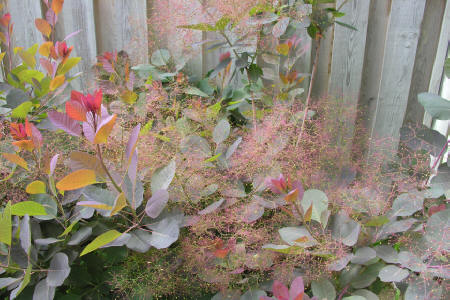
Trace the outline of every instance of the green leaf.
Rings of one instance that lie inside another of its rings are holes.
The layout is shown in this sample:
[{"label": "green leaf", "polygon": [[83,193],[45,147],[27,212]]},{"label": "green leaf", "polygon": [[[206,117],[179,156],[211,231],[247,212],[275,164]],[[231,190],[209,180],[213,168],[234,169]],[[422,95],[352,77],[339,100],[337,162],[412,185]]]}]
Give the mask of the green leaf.
[{"label": "green leaf", "polygon": [[380,270],[379,275],[380,280],[384,282],[399,282],[403,280],[407,277],[409,276],[409,271],[405,269],[403,269],[393,265],[389,265]]},{"label": "green leaf", "polygon": [[444,69],[445,73],[445,76],[448,78],[450,78],[450,58],[447,58],[445,61]]},{"label": "green leaf", "polygon": [[0,214],[0,242],[9,245],[11,245],[11,240],[12,236],[11,235],[12,226],[11,221],[11,201],[9,201],[4,209],[2,214]]},{"label": "green leaf", "polygon": [[320,223],[324,226],[323,221],[321,217],[324,212],[328,210],[328,199],[325,193],[319,190],[313,189],[308,189],[304,194],[301,204],[304,212],[308,211],[308,210],[312,204],[312,212],[311,219],[316,221]]},{"label": "green leaf", "polygon": [[47,277],[47,284],[52,287],[57,287],[62,285],[70,273],[69,261],[68,257],[65,253],[59,252],[54,255],[50,263],[49,270]]},{"label": "green leaf", "polygon": [[318,242],[316,241],[305,227],[301,226],[302,227],[284,227],[280,229],[279,228],[279,233],[283,241],[287,243],[292,246],[300,246],[305,248],[312,247],[318,244]]},{"label": "green leaf", "polygon": [[66,74],[68,72],[80,62],[81,58],[82,57],[70,57],[72,58],[68,58],[64,64],[59,68],[58,69],[57,74],[60,75]]},{"label": "green leaf", "polygon": [[30,281],[32,266],[33,265],[29,264],[25,272],[24,277],[20,285],[15,289],[11,292],[10,297],[11,300],[16,298],[23,290],[28,284]]},{"label": "green leaf", "polygon": [[376,227],[381,226],[389,222],[389,218],[388,218],[385,216],[374,216],[364,225],[367,227]]},{"label": "green leaf", "polygon": [[205,93],[201,90],[199,88],[193,87],[188,87],[187,89],[186,87],[185,93],[189,95],[194,95],[207,98],[209,95]]},{"label": "green leaf", "polygon": [[450,120],[450,101],[443,98],[437,95],[430,93],[419,93],[418,96],[418,101],[424,108],[434,119],[445,120]]},{"label": "green leaf", "polygon": [[205,163],[208,162],[212,162],[217,160],[222,154],[223,153],[217,153],[219,154],[212,156],[214,157],[209,158],[204,161]]},{"label": "green leaf", "polygon": [[217,28],[216,27],[209,24],[203,23],[198,23],[200,24],[184,25],[178,26],[178,28],[190,29],[194,30],[207,31],[212,32],[217,30]]},{"label": "green leaf", "polygon": [[230,23],[231,19],[230,18],[225,16],[226,17],[223,17],[216,22],[215,27],[217,30],[221,31],[225,30],[226,26]]},{"label": "green leaf", "polygon": [[156,66],[163,66],[167,65],[168,62],[171,57],[170,53],[168,50],[164,49],[159,49],[154,52],[153,53],[151,59],[151,63]]},{"label": "green leaf", "polygon": [[47,214],[45,209],[44,206],[36,202],[32,201],[22,201],[24,202],[19,202],[11,206],[11,213],[12,215],[23,216],[27,214],[30,216],[36,216],[45,215]]},{"label": "green leaf", "polygon": [[326,278],[322,278],[320,279],[311,283],[311,288],[314,296],[321,300],[325,299],[328,300],[335,300],[336,296],[336,292],[335,288],[331,282],[327,279]]},{"label": "green leaf", "polygon": [[58,236],[58,237],[62,237],[70,233],[73,228],[78,222],[78,220],[74,222],[73,222],[65,229],[63,233]]},{"label": "green leaf", "polygon": [[115,230],[110,230],[95,238],[92,242],[87,245],[81,253],[80,256],[82,256],[95,250],[113,241],[123,234]]},{"label": "green leaf", "polygon": [[229,123],[226,119],[221,119],[216,126],[213,131],[213,139],[216,144],[219,144],[226,140],[228,137],[229,136],[231,127]]},{"label": "green leaf", "polygon": [[167,166],[157,169],[152,176],[151,181],[151,189],[153,193],[161,189],[167,189],[172,181],[175,175],[176,168],[176,164],[174,160],[172,160]]},{"label": "green leaf", "polygon": [[300,254],[304,252],[304,248],[303,248],[299,246],[279,245],[271,244],[267,244],[262,246],[263,249],[267,249],[273,251],[286,254]]},{"label": "green leaf", "polygon": [[425,238],[428,242],[429,247],[433,249],[438,250],[450,251],[450,241],[448,238],[448,234],[450,226],[450,210],[448,207],[446,210],[440,211],[434,214],[429,218],[427,222]]},{"label": "green leaf", "polygon": [[312,23],[308,26],[307,31],[308,35],[313,39],[316,39],[317,34],[319,31],[318,27]]},{"label": "green leaf", "polygon": [[18,106],[12,110],[11,117],[14,118],[24,119],[28,116],[27,115],[31,110],[33,106],[32,102],[30,101],[26,101]]},{"label": "green leaf", "polygon": [[247,71],[250,79],[250,81],[254,82],[258,81],[259,78],[263,75],[263,71],[262,71],[261,67],[260,67],[256,64],[252,64],[248,67]]},{"label": "green leaf", "polygon": [[33,83],[32,79],[35,78],[39,83],[45,76],[43,73],[36,70],[32,70],[28,69],[27,70],[21,71],[17,76],[22,82],[26,82],[30,84],[34,84]]},{"label": "green leaf", "polygon": [[353,30],[358,31],[358,29],[353,26],[346,23],[341,22],[339,21],[335,21],[336,24],[337,22],[337,24],[342,26]]}]

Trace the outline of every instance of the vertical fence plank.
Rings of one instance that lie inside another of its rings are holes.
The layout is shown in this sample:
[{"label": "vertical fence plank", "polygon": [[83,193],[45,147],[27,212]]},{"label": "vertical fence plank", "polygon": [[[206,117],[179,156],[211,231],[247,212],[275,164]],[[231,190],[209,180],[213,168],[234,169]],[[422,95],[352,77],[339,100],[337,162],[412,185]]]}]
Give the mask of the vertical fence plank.
[{"label": "vertical fence plank", "polygon": [[41,43],[43,40],[41,33],[37,30],[34,24],[36,18],[42,18],[42,14],[41,10],[40,1],[32,0],[9,0],[7,2],[7,6],[6,10],[10,11],[11,16],[11,20],[14,24],[13,38],[14,40],[13,47],[19,46],[22,47],[27,48],[37,43]]},{"label": "vertical fence plank", "polygon": [[[359,119],[364,127],[368,129],[372,126],[373,118],[375,114],[377,100],[381,80],[382,68],[382,64],[385,47],[387,31],[391,9],[391,0],[377,0],[370,2],[369,17],[367,32],[366,46],[360,95],[358,106]],[[357,135],[355,138],[359,138]]]},{"label": "vertical fence plank", "polygon": [[[420,31],[425,5],[425,0],[397,0],[392,3],[383,61],[383,68],[373,123],[370,133],[372,139],[391,139],[390,146],[386,150],[394,152],[398,145],[399,134],[399,130],[402,124],[406,109],[411,82],[414,63]],[[376,149],[372,144],[372,151]]]},{"label": "vertical fence plank", "polygon": [[147,22],[147,0],[95,0],[95,18],[97,38],[97,49],[98,53],[102,53],[106,51],[125,50],[129,55],[134,64],[148,62],[148,45]]},{"label": "vertical fence plank", "polygon": [[92,87],[93,82],[92,80],[94,75],[91,69],[96,61],[96,56],[97,52],[95,31],[94,12],[94,8],[92,0],[66,0],[64,3],[64,7],[59,17],[56,30],[58,39],[62,40],[69,34],[81,30],[78,34],[67,40],[68,45],[73,45],[74,49],[72,55],[74,57],[81,57],[81,62],[73,69],[71,73],[83,72],[82,76],[71,83],[73,88],[85,90]]},{"label": "vertical fence plank", "polygon": [[[369,14],[369,8],[370,0],[355,0],[346,3],[341,10],[346,15],[339,20],[350,25],[358,29],[356,31],[335,24],[330,79],[328,90],[329,97],[342,97],[342,104],[350,109],[349,114],[344,117],[345,127],[345,132],[342,133],[342,139],[349,140],[353,137],[354,126],[361,84],[364,59],[366,42],[366,38]],[[346,0],[338,0],[336,6],[338,7]],[[345,144],[350,145],[344,141],[340,140]]]},{"label": "vertical fence plank", "polygon": [[437,57],[437,50],[438,50],[440,34],[435,34],[440,31],[443,24],[443,19],[447,0],[434,0],[426,2],[425,12],[421,28],[421,32],[415,60],[411,86],[404,124],[409,123],[421,123],[424,116],[424,110],[418,101],[417,96],[419,93],[429,91],[434,65],[438,59],[442,61],[440,74],[439,79],[439,85],[441,80],[443,67],[444,57]]},{"label": "vertical fence plank", "polygon": [[[324,36],[321,40],[321,45],[319,51],[319,59],[317,67],[317,71],[315,81],[313,84],[311,94],[313,98],[318,98],[326,95],[328,91],[328,86],[330,75],[330,69],[332,56],[333,42],[334,30],[334,26],[330,26],[324,34]],[[314,59],[317,47],[317,42],[314,40],[312,50],[312,63]],[[322,7],[329,7],[334,8],[337,6],[334,4],[321,4]]]}]

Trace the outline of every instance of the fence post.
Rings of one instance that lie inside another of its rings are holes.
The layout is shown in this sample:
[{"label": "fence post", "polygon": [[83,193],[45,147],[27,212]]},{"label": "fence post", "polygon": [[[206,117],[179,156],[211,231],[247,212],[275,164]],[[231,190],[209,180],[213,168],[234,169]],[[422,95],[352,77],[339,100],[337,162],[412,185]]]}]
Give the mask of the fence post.
[{"label": "fence post", "polygon": [[71,82],[73,88],[78,89],[85,90],[93,87],[93,79],[94,75],[91,69],[96,62],[97,49],[96,44],[95,26],[94,17],[94,6],[92,0],[66,0],[64,3],[64,7],[59,17],[56,29],[57,37],[58,40],[63,40],[67,35],[79,30],[80,32],[69,39],[66,44],[75,46],[71,56],[75,57],[81,57],[81,61],[71,72],[72,75],[82,71],[83,73],[81,77]]}]

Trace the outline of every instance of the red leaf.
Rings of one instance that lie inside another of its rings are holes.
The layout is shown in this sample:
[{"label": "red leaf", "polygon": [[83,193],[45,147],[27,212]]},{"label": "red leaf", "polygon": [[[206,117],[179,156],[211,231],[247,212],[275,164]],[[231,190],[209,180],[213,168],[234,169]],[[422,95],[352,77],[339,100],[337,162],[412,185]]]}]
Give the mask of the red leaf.
[{"label": "red leaf", "polygon": [[51,111],[47,114],[51,122],[57,127],[74,136],[81,136],[81,128],[78,122],[78,121],[72,119],[66,114],[55,111]]},{"label": "red leaf", "polygon": [[438,212],[446,209],[446,204],[442,204],[440,205],[436,205],[429,208],[428,211],[429,216],[431,216],[436,213]]},{"label": "red leaf", "polygon": [[87,121],[86,116],[87,111],[85,109],[82,105],[81,103],[74,101],[69,101],[67,102],[66,103],[66,112],[67,114],[71,119],[84,122]]},{"label": "red leaf", "polygon": [[301,300],[303,298],[304,290],[304,284],[303,280],[301,276],[295,278],[291,284],[289,292],[290,298],[293,299],[297,300],[297,299]]},{"label": "red leaf", "polygon": [[277,280],[275,280],[273,284],[272,291],[275,297],[279,300],[289,300],[289,291],[287,287],[284,284]]}]

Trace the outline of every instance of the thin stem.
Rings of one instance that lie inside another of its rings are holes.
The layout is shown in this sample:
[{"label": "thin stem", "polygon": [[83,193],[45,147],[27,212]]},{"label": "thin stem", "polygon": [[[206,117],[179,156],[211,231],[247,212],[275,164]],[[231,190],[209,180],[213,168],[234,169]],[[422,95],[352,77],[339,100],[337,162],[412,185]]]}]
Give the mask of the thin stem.
[{"label": "thin stem", "polygon": [[[444,145],[439,154],[436,158],[436,159],[432,167],[431,166],[431,171],[432,173],[435,169],[438,163],[440,162],[443,155],[446,149],[450,143],[450,141],[449,139],[445,145]],[[427,185],[429,185],[431,177],[427,179],[426,184]]]},{"label": "thin stem", "polygon": [[114,186],[119,193],[121,193],[123,192],[119,185],[116,183],[106,166],[103,160],[102,153],[101,149],[99,144],[97,144],[97,153],[99,157],[99,159],[103,169]]},{"label": "thin stem", "polygon": [[338,300],[342,300],[343,297],[347,291],[349,287],[349,285],[346,285],[339,295],[337,299]]},{"label": "thin stem", "polygon": [[314,81],[316,73],[317,73],[317,68],[319,56],[319,52],[321,44],[321,40],[319,37],[317,47],[315,53],[315,58],[311,75],[311,78],[308,91],[304,113],[302,123],[296,144],[296,148],[302,138],[303,133],[307,116],[308,112],[309,105],[311,100],[311,94]]}]

